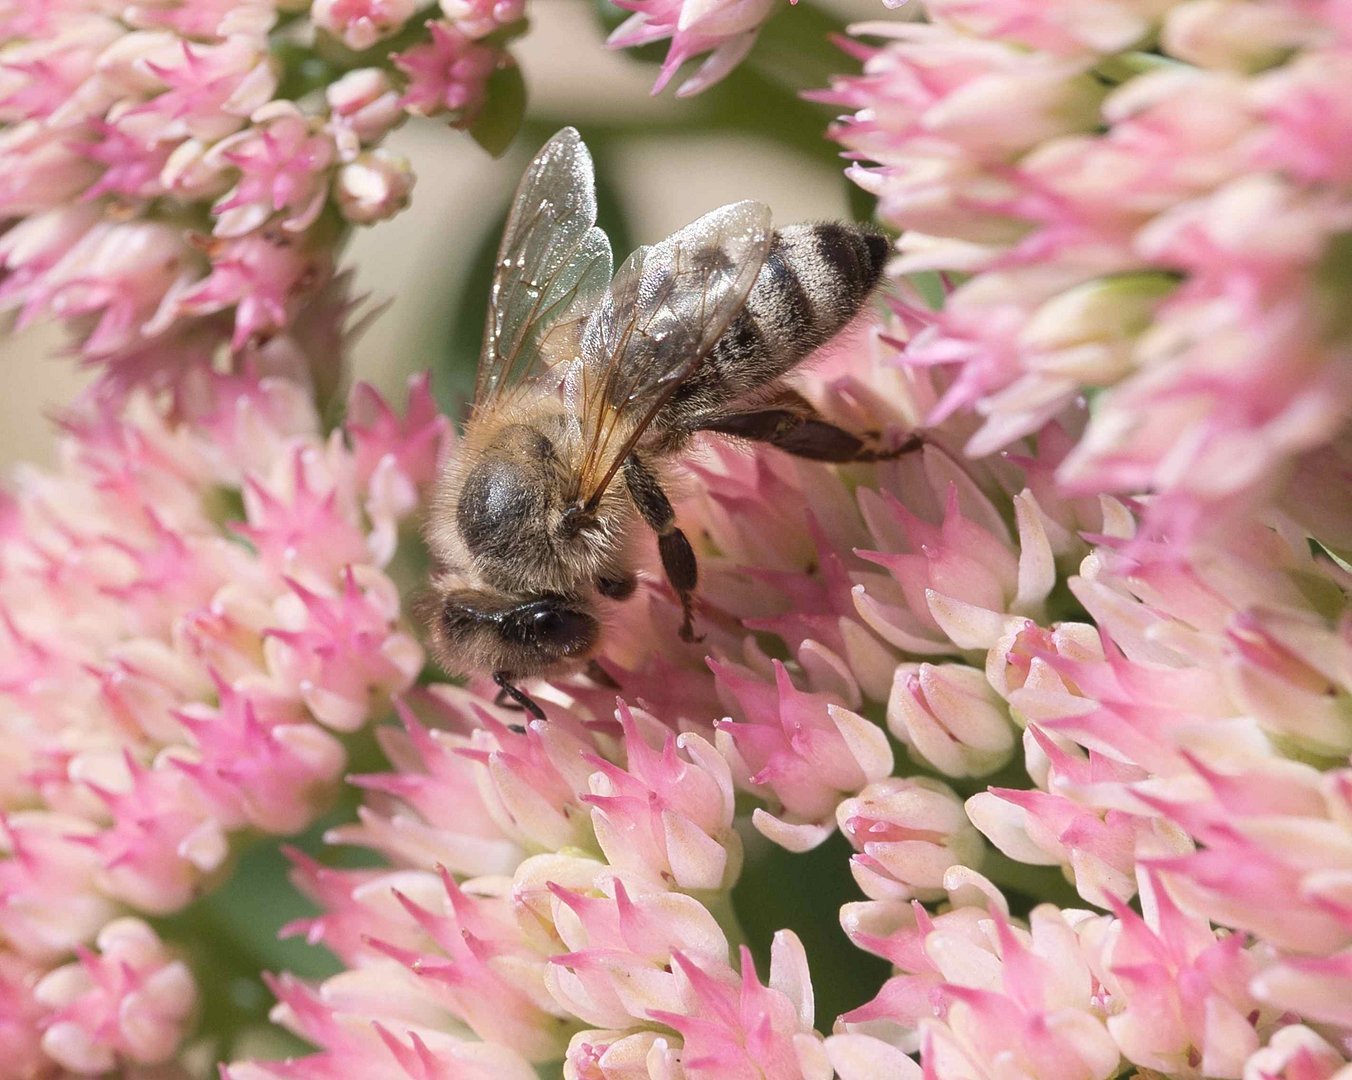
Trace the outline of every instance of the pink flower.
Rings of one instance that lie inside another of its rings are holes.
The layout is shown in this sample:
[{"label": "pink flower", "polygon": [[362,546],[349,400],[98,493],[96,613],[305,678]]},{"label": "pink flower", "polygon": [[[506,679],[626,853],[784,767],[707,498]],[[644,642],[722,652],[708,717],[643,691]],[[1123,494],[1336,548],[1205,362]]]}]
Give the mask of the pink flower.
[{"label": "pink flower", "polygon": [[[913,456],[849,469],[710,450],[677,517],[701,547],[706,640],[699,649],[674,643],[679,608],[657,578],[615,614],[601,665],[618,689],[592,674],[531,685],[549,719],[535,722],[491,703],[492,685],[426,685],[404,693],[401,728],[379,732],[389,770],[360,778],[364,809],[328,836],[382,855],[385,866],[349,871],[298,858],[296,878],[321,911],[291,928],[336,953],[345,970],[315,987],[282,979],[276,1018],[318,1048],[291,1065],[233,1065],[233,1077],[338,1076],[355,1067],[392,1076],[511,1074],[563,1056],[565,1075],[633,1080],[651,1075],[1111,1077],[1129,1069],[1241,1077],[1266,1061],[1284,1069],[1288,1030],[1315,1025],[1339,1053],[1347,1030],[1346,770],[1334,720],[1346,685],[1346,575],[1284,517],[1229,530],[1182,551],[1138,537],[1134,503],[1063,497],[1053,483],[1084,418],[1049,425],[1007,458],[965,463],[948,450],[974,427],[956,414]],[[346,722],[406,687],[413,668],[385,663],[400,634],[395,596],[375,565],[375,507],[414,506],[436,468],[443,429],[419,385],[406,422],[359,389],[347,445],[317,452],[288,399],[248,399],[236,431],[225,413],[210,412],[212,431],[249,462],[250,588],[272,590],[266,608],[236,588],[192,625],[197,648],[253,704],[258,726]],[[866,896],[840,912],[849,940],[893,964],[892,976],[870,1001],[840,1017],[829,1039],[815,1031],[808,961],[792,935],[779,935],[766,985],[736,943],[735,906],[754,894],[757,865],[746,824],[792,852],[818,845],[838,826],[856,851],[850,867]],[[851,427],[894,434],[942,397],[942,374],[889,365],[895,350],[876,331],[825,356],[803,391]],[[980,860],[1022,903],[1063,872],[1084,900],[1083,909],[1036,902],[1025,920],[973,866]],[[964,793],[899,769],[883,725]],[[50,641],[21,626],[13,663],[47,677]],[[164,439],[147,440],[157,459],[193,460]],[[1288,1071],[1330,1060],[1313,1041]],[[887,333],[925,324],[902,308]],[[321,778],[298,754],[295,784]],[[249,723],[223,696],[224,723]],[[1024,776],[1009,766],[1019,728]],[[999,768],[990,790],[966,779]]]},{"label": "pink flower", "polygon": [[775,813],[759,809],[752,819],[761,831],[791,850],[805,850],[822,842],[834,828],[835,809],[843,793],[853,793],[891,773],[893,756],[880,729],[862,717],[831,702],[826,696],[797,691],[781,662],[774,661],[774,686],[747,677],[730,666],[713,666],[721,686],[738,705],[743,720],[726,719],[717,725],[719,749],[734,762],[734,773],[742,783],[770,795],[781,808]]},{"label": "pink flower", "polygon": [[[441,696],[444,719],[468,734],[428,730],[405,709],[408,738],[388,744],[404,772],[363,782],[388,809],[367,814],[364,830],[345,837],[383,847],[410,868],[379,871],[331,871],[302,859],[301,881],[329,910],[300,929],[339,952],[351,968],[312,995],[295,983],[281,982],[282,1019],[324,1048],[304,1064],[317,1076],[355,1060],[377,1060],[377,1044],[355,1046],[339,1021],[346,1009],[371,1017],[403,1071],[418,1075],[400,1045],[427,1045],[428,1060],[446,1064],[458,1059],[444,1042],[433,1048],[426,1031],[428,1017],[452,1015],[483,1039],[482,1053],[511,1051],[514,1060],[548,1061],[566,1048],[571,1070],[611,1067],[641,1046],[651,1053],[656,1041],[635,1031],[678,1030],[685,1037],[665,1036],[689,1075],[717,1075],[743,1061],[789,1077],[797,1067],[825,1076],[819,1038],[811,1030],[811,996],[802,949],[788,934],[776,941],[769,988],[757,982],[747,955],[739,973],[727,965],[728,943],[714,915],[698,900],[670,887],[697,888],[710,897],[726,889],[736,868],[705,871],[712,844],[740,846],[729,830],[732,788],[728,768],[707,741],[684,738],[657,751],[647,743],[657,726],[622,707],[619,717],[628,751],[626,770],[579,750],[594,739],[561,710],[518,735],[481,710],[475,725],[449,710],[456,693],[448,688]],[[600,847],[618,862],[613,867],[581,852],[594,844],[583,831],[559,831],[590,802]],[[458,882],[446,868],[431,870],[424,858],[458,852],[457,866],[506,870]],[[589,771],[591,791],[551,818],[544,802],[555,792],[577,791]],[[533,856],[509,841],[513,832],[547,851]],[[396,848],[387,842],[399,834],[422,843]],[[579,1022],[597,1029],[567,1041]],[[417,753],[422,770],[412,772],[409,751]],[[231,1076],[269,1075],[246,1067]]]},{"label": "pink flower", "polygon": [[444,870],[441,877],[447,899],[433,908],[425,907],[395,888],[393,895],[441,955],[428,957],[426,945],[413,950],[375,939],[370,947],[403,965],[425,986],[432,1002],[441,1004],[485,1041],[510,1046],[533,1062],[551,1060],[561,1052],[564,1023],[542,1000],[539,991],[544,975],[544,961],[524,942],[510,943],[517,931],[500,897],[473,897],[462,892]]},{"label": "pink flower", "polygon": [[953,792],[938,782],[925,778],[907,779],[892,777],[869,784],[858,796],[840,802],[836,814],[842,832],[859,854],[851,858],[851,870],[861,889],[874,900],[937,899],[942,896],[945,873],[954,865],[978,867],[984,854],[983,844]]},{"label": "pink flower", "polygon": [[[323,436],[301,389],[279,380],[238,379],[198,370],[179,397],[135,391],[111,400],[92,400],[67,421],[57,470],[22,476],[0,544],[0,612],[4,612],[0,723],[7,744],[0,801],[7,816],[0,885],[5,956],[18,954],[49,971],[17,1005],[37,1015],[44,1055],[68,1069],[90,1071],[172,1059],[193,1021],[193,977],[138,923],[112,921],[120,905],[159,915],[178,911],[220,880],[235,835],[248,830],[291,832],[306,827],[332,798],[345,766],[345,750],[321,725],[332,722],[352,730],[382,711],[422,666],[422,650],[404,628],[396,593],[365,541],[375,527],[363,510],[368,484],[358,480],[353,451]],[[322,491],[329,539],[350,528],[352,546],[306,545],[292,535],[283,554],[269,544]],[[242,508],[246,521],[231,527],[220,510],[222,492]],[[252,456],[220,456],[248,438]],[[266,506],[240,494],[256,487],[270,494]],[[255,549],[226,538],[245,533],[257,540]],[[438,448],[424,439],[418,452],[435,456]]]},{"label": "pink flower", "polygon": [[211,274],[177,296],[176,312],[206,315],[235,308],[234,330],[230,340],[231,348],[240,349],[285,327],[295,315],[300,297],[329,275],[331,253],[321,250],[308,253],[298,248],[297,242],[280,234],[254,233],[235,239],[211,242],[206,249],[212,258]]},{"label": "pink flower", "polygon": [[1300,1025],[1291,1025],[1279,1029],[1265,1047],[1250,1056],[1245,1065],[1244,1080],[1297,1080],[1302,1077],[1311,1080],[1330,1080],[1346,1062],[1345,1058],[1311,1029]]},{"label": "pink flower", "polygon": [[293,702],[280,698],[275,703],[249,697],[227,684],[219,689],[220,704],[214,710],[194,702],[179,711],[178,718],[196,739],[201,758],[180,760],[179,767],[197,783],[219,818],[233,825],[248,823],[270,833],[287,834],[301,830],[310,819],[315,806],[324,804],[345,761],[344,749],[334,737],[305,720]]},{"label": "pink flower", "polygon": [[316,0],[311,9],[311,17],[317,26],[340,38],[347,47],[356,51],[363,51],[370,48],[380,40],[398,32],[414,13],[415,6],[412,0]]},{"label": "pink flower", "polygon": [[1111,54],[1133,46],[1158,24],[1159,17],[1173,5],[1171,0],[1112,0],[1085,8],[1072,4],[1041,4],[1020,0],[927,0],[926,6],[934,22],[977,37],[1009,40],[1056,55],[1073,55],[1088,51]]},{"label": "pink flower", "polygon": [[999,769],[1011,755],[1016,741],[1010,719],[982,671],[956,664],[935,665],[923,664],[898,666],[888,709],[889,729],[919,757],[949,776],[984,775]]},{"label": "pink flower", "polygon": [[434,20],[427,23],[431,39],[429,43],[406,50],[394,57],[395,63],[408,76],[408,88],[400,102],[404,108],[418,115],[429,116],[444,111],[454,114],[454,121],[462,127],[471,123],[482,105],[488,77],[501,63],[500,53],[492,47],[478,44],[454,25]]},{"label": "pink flower", "polygon": [[348,408],[346,427],[352,442],[358,481],[362,483],[372,482],[380,474],[386,474],[404,486],[409,498],[413,498],[435,478],[443,451],[450,445],[452,423],[438,408],[431,391],[430,376],[425,373],[409,377],[408,404],[403,417],[399,416],[369,384],[359,383],[353,389]]},{"label": "pink flower", "polygon": [[593,899],[560,887],[552,887],[554,924],[568,950],[552,957],[546,982],[555,998],[586,1023],[621,1028],[630,1026],[637,1020],[657,1019],[653,1011],[684,1011],[686,983],[673,957],[680,954],[721,968],[729,946],[716,920],[695,899],[677,894],[655,893],[632,897],[618,879],[611,889],[613,896],[602,895]]},{"label": "pink flower", "polygon": [[295,603],[277,609],[282,627],[268,632],[268,638],[282,647],[271,661],[289,689],[293,688],[317,719],[339,730],[352,730],[363,722],[373,704],[408,686],[422,666],[423,654],[418,642],[398,628],[399,599],[384,575],[371,575],[364,589],[350,563],[343,572],[341,592],[332,598],[309,590],[298,582],[290,582]]},{"label": "pink flower", "polygon": [[138,919],[122,918],[105,924],[96,941],[97,953],[85,950],[77,961],[49,972],[33,990],[34,998],[50,1012],[42,1019],[42,1048],[56,1064],[78,1073],[104,1072],[121,1065],[159,1064],[173,1057],[196,1006],[196,988],[185,964],[171,957],[150,927]]},{"label": "pink flower", "polygon": [[511,26],[525,16],[526,0],[440,0],[440,7],[445,17],[471,38],[485,37],[501,27]]},{"label": "pink flower", "polygon": [[684,1041],[682,1068],[690,1078],[757,1077],[778,1080],[800,1077],[825,1079],[832,1074],[819,1038],[812,1030],[812,997],[803,948],[790,931],[779,931],[773,944],[769,986],[757,980],[749,949],[740,949],[740,980],[727,979],[718,968],[705,969],[679,952],[672,957],[685,985],[686,1009],[679,1012],[653,1011],[653,1018],[678,1030]]},{"label": "pink flower", "polygon": [[29,292],[19,320],[22,326],[44,313],[86,321],[85,349],[94,356],[119,350],[146,333],[166,298],[182,287],[197,268],[198,260],[178,230],[162,224],[102,223],[93,227],[58,261],[53,264]]},{"label": "pink flower", "polygon": [[334,196],[345,219],[360,224],[367,224],[393,216],[407,205],[413,182],[413,178],[407,158],[380,150],[360,155],[340,168],[335,178]]},{"label": "pink flower", "polygon": [[[370,1022],[376,999],[355,986],[350,991],[336,984],[323,993],[290,976],[268,980],[280,1003],[275,1011],[278,1020],[301,1032],[312,1043],[331,1047],[333,1053],[286,1061],[266,1061],[229,1065],[223,1073],[232,1080],[338,1080],[354,1071],[423,1080],[429,1077],[481,1080],[532,1080],[537,1074],[529,1063],[509,1047],[446,1033],[435,1021],[402,1019],[384,1022]],[[377,985],[373,990],[384,993],[384,1005],[389,1006],[389,985]]]},{"label": "pink flower", "polygon": [[32,963],[12,953],[0,954],[0,1052],[4,1052],[6,1064],[18,1075],[37,1075],[50,1064],[42,1049],[40,1019],[44,1008],[33,999],[32,990],[41,973]]},{"label": "pink flower", "polygon": [[1247,951],[1242,935],[1217,936],[1205,919],[1186,916],[1154,879],[1142,882],[1144,918],[1120,903],[1112,905],[1118,921],[1097,943],[1105,989],[1114,1002],[1107,1026],[1127,1057],[1139,1065],[1179,1075],[1192,1068],[1204,1075],[1241,1075],[1246,1059],[1260,1047],[1261,1033],[1275,1020],[1275,1012],[1260,1008],[1251,991],[1251,980],[1263,961]]},{"label": "pink flower", "polygon": [[725,77],[750,51],[762,23],[769,15],[776,0],[619,0],[619,6],[635,13],[610,35],[608,44],[616,48],[628,48],[670,38],[671,45],[652,93],[659,93],[686,61],[706,52],[711,53],[694,75],[680,85],[676,94],[682,97],[695,95]]},{"label": "pink flower", "polygon": [[345,161],[354,157],[361,146],[377,143],[404,118],[398,94],[385,71],[374,68],[361,68],[348,73],[327,87],[325,93],[330,112],[329,122],[341,159]]},{"label": "pink flower", "polygon": [[1335,1031],[1346,1032],[1352,1024],[1352,1013],[1347,1006],[1349,990],[1352,986],[1352,952],[1344,950],[1326,956],[1304,957],[1290,957],[1269,967],[1253,981],[1254,995],[1276,1008],[1295,1010],[1312,1021],[1329,1025]]},{"label": "pink flower", "polygon": [[93,835],[97,827],[75,815],[27,810],[9,814],[4,821],[3,850],[6,857],[0,864],[0,928],[13,946],[0,954],[8,958],[18,954],[45,964],[57,959],[89,940],[116,913],[113,903],[93,886],[99,859],[84,841]]},{"label": "pink flower", "polygon": [[276,87],[277,74],[258,42],[245,35],[227,37],[218,44],[203,46],[178,41],[167,35],[160,37],[148,35],[142,39],[128,39],[117,46],[116,60],[127,65],[132,78],[152,79],[164,89],[145,104],[133,106],[121,120],[149,140],[159,141],[193,137],[210,142],[225,137],[243,126],[248,116],[270,99]]},{"label": "pink flower", "polygon": [[215,168],[237,170],[240,178],[234,188],[211,208],[217,220],[213,231],[216,236],[236,237],[255,230],[275,214],[281,214],[280,227],[289,232],[303,232],[319,215],[327,194],[326,173],[334,158],[333,140],[311,132],[310,124],[295,106],[278,101],[253,113],[251,128],[215,143],[204,160]]},{"label": "pink flower", "polygon": [[[482,102],[488,75],[504,62],[503,49],[470,41],[522,19],[521,0],[460,5],[433,29],[436,44],[420,44],[416,31],[399,37],[419,73],[411,84],[376,53],[385,37],[401,30],[415,9],[405,0],[338,0],[317,4],[306,19],[280,21],[271,0],[240,2],[159,0],[119,7],[114,20],[100,4],[62,1],[50,17],[7,38],[0,83],[0,221],[6,232],[0,300],[21,310],[24,320],[52,316],[72,326],[84,357],[99,360],[114,387],[172,381],[182,355],[229,351],[233,370],[242,370],[263,338],[300,321],[311,304],[321,308],[337,245],[350,223],[372,224],[399,211],[409,196],[413,178],[408,164],[378,144],[413,109],[431,108],[429,94],[467,123]],[[320,56],[314,27],[329,28],[353,48],[368,50],[364,68]],[[189,227],[231,242],[185,245]],[[92,204],[86,216],[69,209],[76,202]]]},{"label": "pink flower", "polygon": [[690,732],[677,738],[664,730],[660,752],[649,746],[629,708],[621,702],[617,710],[629,752],[626,770],[593,756],[592,760],[598,771],[590,780],[591,793],[583,800],[593,807],[592,822],[597,841],[610,864],[637,877],[655,873],[665,887],[692,890],[726,888],[740,872],[741,843],[732,828],[734,799],[732,776],[727,763],[707,741]]}]

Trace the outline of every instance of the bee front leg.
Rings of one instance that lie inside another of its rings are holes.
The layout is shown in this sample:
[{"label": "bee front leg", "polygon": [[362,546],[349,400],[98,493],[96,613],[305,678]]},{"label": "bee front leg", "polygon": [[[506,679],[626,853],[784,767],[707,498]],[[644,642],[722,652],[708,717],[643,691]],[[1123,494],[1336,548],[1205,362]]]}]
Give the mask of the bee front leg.
[{"label": "bee front leg", "polygon": [[695,635],[693,627],[693,598],[698,578],[698,568],[695,553],[684,533],[676,526],[674,511],[658,480],[636,454],[630,454],[625,460],[623,468],[627,489],[642,517],[657,534],[659,551],[664,571],[682,606],[683,620],[679,633],[682,640],[689,642],[702,641],[702,636]]},{"label": "bee front leg", "polygon": [[542,721],[546,719],[542,707],[512,682],[513,676],[509,672],[498,671],[493,673],[492,677],[499,690],[494,701],[495,705],[507,707],[507,701],[515,702],[515,706],[528,713],[534,718]]},{"label": "bee front leg", "polygon": [[923,443],[922,437],[912,434],[896,448],[881,448],[823,418],[807,400],[794,393],[791,399],[786,398],[782,406],[704,418],[699,423],[697,429],[765,443],[800,457],[834,463],[869,462],[893,459],[918,449]]}]

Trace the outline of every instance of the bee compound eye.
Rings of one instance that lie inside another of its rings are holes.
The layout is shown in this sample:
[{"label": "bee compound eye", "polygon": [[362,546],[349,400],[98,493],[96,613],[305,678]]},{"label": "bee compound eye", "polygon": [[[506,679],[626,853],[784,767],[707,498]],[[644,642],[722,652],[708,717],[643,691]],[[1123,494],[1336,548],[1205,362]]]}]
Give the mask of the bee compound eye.
[{"label": "bee compound eye", "polygon": [[532,631],[540,637],[550,638],[557,636],[564,627],[565,620],[563,614],[551,607],[535,611],[531,618]]},{"label": "bee compound eye", "polygon": [[533,644],[563,656],[572,656],[586,651],[594,642],[598,633],[598,622],[590,615],[567,607],[558,602],[546,600],[530,604],[524,613],[527,635]]}]

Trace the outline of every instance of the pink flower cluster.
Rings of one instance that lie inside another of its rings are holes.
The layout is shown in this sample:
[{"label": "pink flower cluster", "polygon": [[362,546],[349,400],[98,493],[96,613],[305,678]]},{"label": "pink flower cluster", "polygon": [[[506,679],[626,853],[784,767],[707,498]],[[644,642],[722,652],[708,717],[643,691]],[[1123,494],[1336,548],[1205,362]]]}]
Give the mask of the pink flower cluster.
[{"label": "pink flower cluster", "polygon": [[[297,929],[336,952],[350,968],[317,988],[281,978],[277,1018],[323,1049],[307,1060],[234,1066],[227,1074],[237,1078],[361,1075],[531,1077],[534,1064],[566,1058],[569,1076],[654,1075],[830,1075],[812,1024],[811,990],[802,947],[790,933],[777,938],[767,984],[760,982],[746,955],[732,967],[727,933],[698,896],[717,896],[736,879],[740,847],[732,827],[734,787],[728,766],[710,742],[690,732],[678,737],[647,714],[621,706],[613,736],[590,730],[575,713],[552,708],[550,720],[513,730],[460,689],[436,688],[419,696],[432,728],[404,709],[405,732],[381,731],[397,772],[360,781],[375,793],[368,816],[337,838],[375,848],[392,861],[389,871],[339,871],[300,861],[299,882],[326,910]],[[620,737],[627,752],[624,768],[600,755],[616,756]]]},{"label": "pink flower cluster", "polygon": [[[408,161],[379,144],[408,113],[447,116],[460,126],[470,123],[483,103],[488,77],[510,60],[500,46],[481,39],[522,19],[525,0],[455,0],[418,35],[413,0],[318,0],[300,22],[269,0],[108,4],[94,0],[60,3],[17,1],[0,5],[0,218],[8,227],[0,242],[0,306],[18,312],[19,326],[45,316],[69,323],[86,358],[106,364],[134,379],[224,345],[241,355],[286,327],[331,276],[336,245],[346,227],[386,219],[404,206],[414,179]],[[390,56],[395,40],[409,46]]]},{"label": "pink flower cluster", "polygon": [[931,269],[964,274],[931,330],[909,350],[911,363],[940,366],[954,374],[929,423],[968,409],[985,419],[966,447],[976,457],[999,450],[1092,396],[1092,417],[1057,473],[1061,485],[1080,494],[1153,492],[1145,520],[1150,535],[1181,538],[1277,498],[1284,480],[1330,443],[1345,443],[1352,414],[1348,327],[1339,301],[1349,286],[1346,238],[1352,218],[1352,114],[1343,91],[1352,73],[1352,28],[1340,3],[1302,0],[1231,4],[1208,0],[1116,0],[1092,5],[1062,0],[926,0],[926,22],[872,23],[854,29],[880,44],[852,44],[864,72],[839,78],[824,99],[851,109],[833,133],[855,163],[849,175],[878,198],[881,219],[903,231],[896,271]]},{"label": "pink flower cluster", "polygon": [[[59,1068],[89,1074],[170,1060],[195,1021],[194,975],[134,912],[154,916],[179,911],[230,873],[231,849],[251,835],[298,832],[331,804],[347,760],[342,738],[388,709],[390,696],[407,689],[423,665],[423,650],[401,616],[399,589],[382,569],[394,553],[400,527],[432,477],[447,429],[422,380],[414,385],[407,416],[400,420],[366,387],[355,390],[347,428],[326,438],[306,389],[284,378],[199,374],[173,395],[136,390],[119,407],[95,404],[67,418],[56,469],[20,471],[0,525],[0,1034],[7,1075],[42,1076]],[[306,343],[277,337],[268,348],[301,348]]]},{"label": "pink flower cluster", "polygon": [[[423,585],[394,557],[452,440],[421,379],[403,417],[359,386],[342,427],[326,431],[320,412],[338,384],[348,302],[332,256],[344,229],[397,209],[410,176],[379,144],[406,113],[472,118],[523,5],[519,0],[443,0],[429,25],[411,0],[315,0],[305,16],[270,1],[61,2],[0,6],[1,299],[21,317],[64,317],[114,379],[63,419],[56,467],[20,470],[0,509],[0,1045],[6,1069],[34,1077],[172,1068],[196,1022],[204,975],[155,923],[223,881],[240,844],[310,825],[343,782],[345,735],[396,712],[376,734],[389,768],[356,778],[364,808],[326,838],[379,857],[354,870],[295,853],[295,881],[320,910],[289,928],[339,958],[341,973],[316,983],[277,973],[274,1018],[316,1048],[303,1057],[225,1065],[232,1080],[529,1077],[554,1068],[571,1080],[959,1080],[1344,1079],[1352,1072],[1352,527],[1342,484],[1352,466],[1345,293],[1352,208],[1351,20],[1334,0],[927,0],[924,21],[861,27],[863,69],[829,93],[854,112],[834,129],[902,240],[894,269],[951,272],[939,311],[894,282],[889,316],[829,347],[799,388],[833,422],[889,441],[923,428],[920,448],[894,460],[836,467],[709,442],[692,457],[677,519],[700,553],[699,644],[679,642],[680,612],[650,551],[642,586],[611,618],[596,668],[530,688],[547,721],[496,706],[488,680],[458,687],[430,678],[402,598]],[[892,968],[842,1016],[819,1016],[807,949],[791,930],[749,942],[737,918],[768,850],[817,853],[838,831],[859,896],[839,913],[848,940]],[[769,0],[631,0],[619,45],[671,39],[659,87],[691,56],[711,54],[681,94],[707,87],[740,60],[775,5]]]},{"label": "pink flower cluster", "polygon": [[[1113,1077],[1127,1063],[1171,1077],[1332,1077],[1352,1053],[1352,923],[1345,900],[1352,811],[1346,707],[1352,688],[1348,628],[1352,623],[1352,576],[1328,558],[1313,556],[1302,531],[1281,520],[1233,531],[1225,544],[1201,545],[1182,563],[1175,552],[1131,543],[1131,516],[1117,509],[1069,587],[1096,624],[1009,619],[985,656],[985,679],[1023,729],[1024,764],[1034,787],[992,787],[966,800],[967,817],[1003,855],[1022,865],[1058,867],[1087,903],[1112,914],[1038,906],[1026,932],[1012,925],[1003,897],[965,867],[947,871],[948,908],[936,917],[863,884],[871,900],[845,909],[843,923],[855,943],[892,961],[898,973],[871,1003],[841,1018],[845,1029],[880,1040],[878,1063],[897,1047],[918,1052],[934,1076]],[[1139,891],[1143,916],[1126,906]]]},{"label": "pink flower cluster", "polygon": [[[323,912],[293,929],[337,953],[347,970],[317,986],[281,976],[275,1018],[320,1048],[306,1059],[233,1065],[235,1080],[349,1075],[524,1077],[561,1058],[566,1077],[948,1077],[1113,1078],[1129,1066],[1170,1077],[1332,1077],[1352,1051],[1344,849],[1350,850],[1345,699],[1352,693],[1347,575],[1282,518],[1178,557],[1147,559],[1131,509],[1112,500],[1066,500],[1055,478],[1084,418],[1068,418],[1009,455],[971,463],[960,452],[977,421],[950,420],[917,454],[846,470],[712,446],[691,464],[699,479],[678,514],[701,548],[703,646],[678,644],[679,611],[662,589],[644,589],[623,613],[600,663],[618,690],[583,676],[535,689],[550,719],[526,724],[489,704],[490,687],[426,686],[405,698],[403,731],[381,731],[392,771],[363,779],[368,809],[330,838],[382,853],[388,869],[335,871],[298,856],[297,880]],[[743,949],[729,890],[744,874],[744,802],[752,830],[793,853],[816,847],[838,828],[855,852],[849,868],[865,897],[840,913],[852,942],[892,962],[894,974],[873,1000],[817,1031],[807,957],[791,932],[777,935],[766,972]],[[934,317],[903,308],[896,320],[830,355],[803,389],[840,423],[896,437],[943,393],[927,371],[904,363],[892,342]],[[1038,905],[1022,920],[980,866],[1015,896],[1052,869],[1078,889],[1084,906]],[[899,763],[878,722],[879,717],[913,762]]]}]

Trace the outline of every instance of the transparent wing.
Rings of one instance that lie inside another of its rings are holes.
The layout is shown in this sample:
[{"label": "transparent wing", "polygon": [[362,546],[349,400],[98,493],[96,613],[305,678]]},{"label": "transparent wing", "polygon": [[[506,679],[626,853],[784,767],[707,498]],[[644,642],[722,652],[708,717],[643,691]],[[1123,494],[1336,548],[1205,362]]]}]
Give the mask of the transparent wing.
[{"label": "transparent wing", "polygon": [[608,238],[596,225],[596,196],[591,155],[575,129],[565,128],[551,138],[528,166],[515,195],[498,252],[474,397],[476,408],[492,402],[550,365],[548,339],[584,315],[610,279],[612,259]]},{"label": "transparent wing", "polygon": [[716,209],[657,245],[637,249],[620,268],[609,288],[583,325],[581,344],[583,389],[580,415],[584,452],[578,499],[592,508],[622,462],[665,403],[694,372],[743,307],[772,241],[770,210],[761,203],[746,201]]}]

